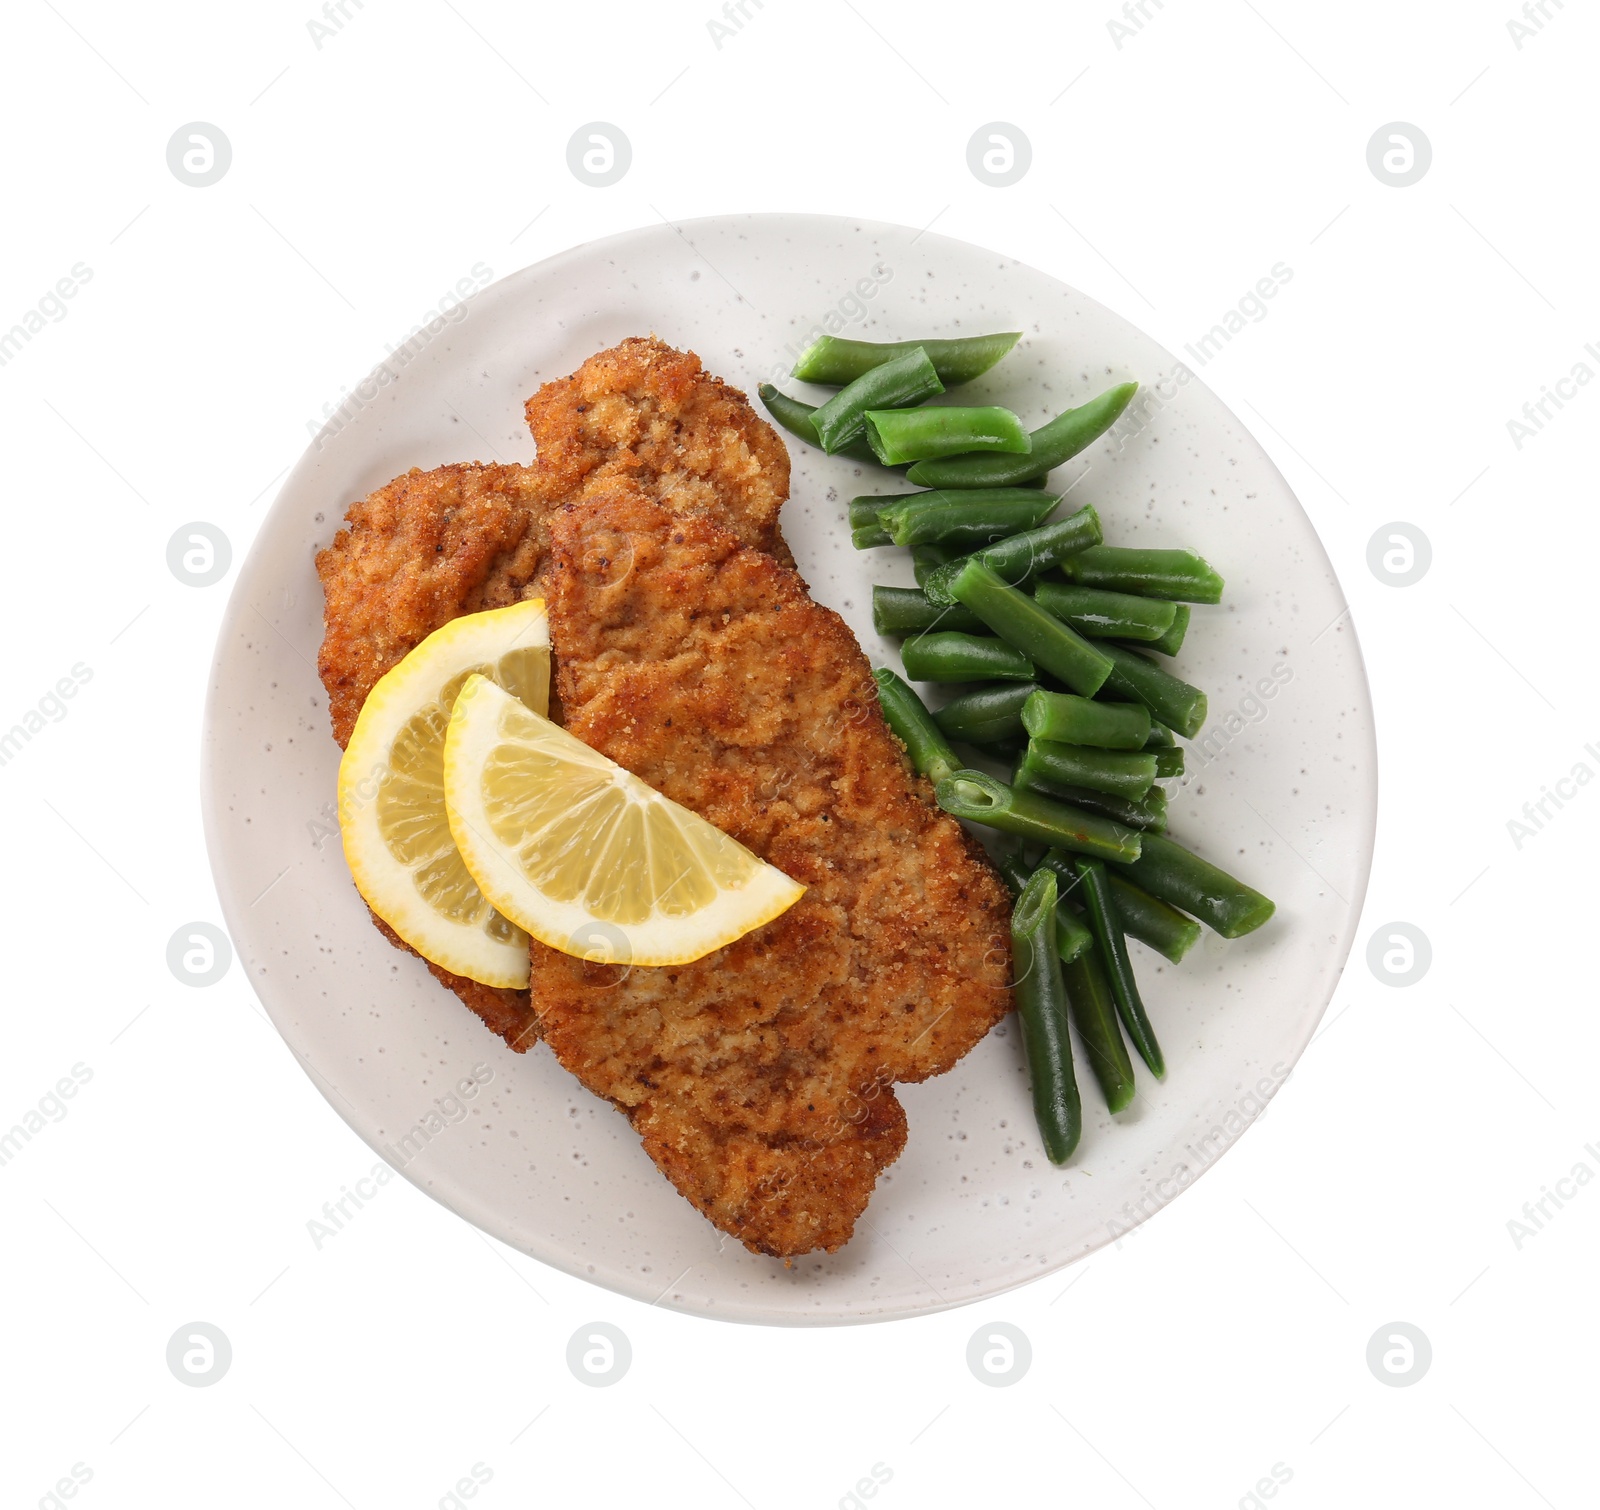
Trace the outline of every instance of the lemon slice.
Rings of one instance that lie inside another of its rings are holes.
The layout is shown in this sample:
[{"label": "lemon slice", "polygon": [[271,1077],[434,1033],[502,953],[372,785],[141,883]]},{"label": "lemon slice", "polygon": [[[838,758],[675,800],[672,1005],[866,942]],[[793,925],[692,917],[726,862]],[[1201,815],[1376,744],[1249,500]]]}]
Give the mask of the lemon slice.
[{"label": "lemon slice", "polygon": [[675,803],[481,676],[462,686],[449,723],[444,760],[446,809],[459,852],[483,894],[507,917],[556,950],[594,960],[652,966],[686,963],[711,953],[786,911],[805,889],[695,813]]},{"label": "lemon slice", "polygon": [[451,706],[468,677],[491,678],[508,702],[546,713],[550,680],[549,631],[542,598],[455,619],[422,641],[377,683],[362,708],[340,766],[337,807],[344,849],[356,886],[373,911],[420,955],[454,973],[493,987],[523,988],[530,980],[527,935],[486,901],[457,851],[446,816],[443,783],[445,738]]}]

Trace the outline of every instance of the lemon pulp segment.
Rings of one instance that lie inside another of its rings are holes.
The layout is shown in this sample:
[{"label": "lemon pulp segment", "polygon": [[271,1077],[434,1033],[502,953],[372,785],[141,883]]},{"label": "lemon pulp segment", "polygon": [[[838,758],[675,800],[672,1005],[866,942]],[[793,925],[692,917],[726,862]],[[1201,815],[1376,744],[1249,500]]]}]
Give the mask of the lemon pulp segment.
[{"label": "lemon pulp segment", "polygon": [[805,890],[706,820],[655,791],[646,783],[483,680],[468,680],[456,704],[445,745],[446,806],[457,847],[484,895],[536,938],[564,952],[587,955],[595,923],[616,935],[614,955],[638,964],[680,963],[701,957],[782,913]]}]

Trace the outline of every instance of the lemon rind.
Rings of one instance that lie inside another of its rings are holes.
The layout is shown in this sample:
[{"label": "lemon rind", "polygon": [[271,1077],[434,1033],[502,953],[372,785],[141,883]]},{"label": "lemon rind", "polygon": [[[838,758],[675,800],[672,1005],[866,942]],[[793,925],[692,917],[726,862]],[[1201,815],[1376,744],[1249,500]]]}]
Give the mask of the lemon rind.
[{"label": "lemon rind", "polygon": [[525,990],[530,977],[525,942],[496,943],[477,925],[454,922],[431,909],[408,883],[403,888],[386,884],[396,873],[377,825],[376,787],[364,796],[360,788],[382,770],[396,735],[418,708],[411,689],[420,675],[436,686],[475,663],[499,658],[515,648],[549,649],[549,634],[543,599],[530,599],[508,607],[457,617],[426,638],[377,682],[363,705],[340,764],[337,807],[345,858],[356,886],[368,906],[407,945],[431,964],[489,987]]}]

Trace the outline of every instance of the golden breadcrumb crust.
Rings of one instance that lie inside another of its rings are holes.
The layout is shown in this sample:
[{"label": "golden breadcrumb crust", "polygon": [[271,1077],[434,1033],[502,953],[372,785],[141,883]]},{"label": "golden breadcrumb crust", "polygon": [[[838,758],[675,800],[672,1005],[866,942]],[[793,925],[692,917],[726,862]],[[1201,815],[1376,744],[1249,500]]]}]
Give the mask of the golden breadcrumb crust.
[{"label": "golden breadcrumb crust", "polygon": [[[704,372],[698,358],[651,338],[633,338],[591,357],[574,374],[541,387],[525,406],[539,456],[533,465],[463,464],[411,471],[350,506],[344,528],[315,561],[325,594],[325,634],[318,660],[336,740],[345,746],[363,704],[377,681],[430,633],[459,616],[537,596],[548,550],[547,519],[551,507],[621,475],[647,489],[675,511],[712,511],[744,540],[790,560],[778,529],[778,512],[787,494],[789,467],[784,444],[737,390]],[[430,971],[515,1048],[525,1050],[537,1036],[526,993],[482,986],[430,964]]]},{"label": "golden breadcrumb crust", "polygon": [[578,737],[718,826],[809,889],[783,916],[694,964],[620,971],[532,944],[532,996],[545,1039],[568,1070],[629,1115],[649,1154],[699,1210],[754,1251],[783,1256],[840,1247],[905,1137],[905,1118],[891,1086],[946,1071],[1010,1008],[1009,898],[987,861],[911,770],[880,712],[869,665],[845,622],[812,600],[796,573],[702,515],[674,515],[642,489],[619,479],[611,491],[558,510],[550,520],[554,568],[546,582],[565,725]]}]

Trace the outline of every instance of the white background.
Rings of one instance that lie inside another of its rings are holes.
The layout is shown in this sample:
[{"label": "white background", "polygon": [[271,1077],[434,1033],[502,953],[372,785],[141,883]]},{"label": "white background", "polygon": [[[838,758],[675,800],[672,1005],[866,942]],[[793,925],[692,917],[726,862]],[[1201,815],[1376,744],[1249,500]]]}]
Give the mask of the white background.
[{"label": "white background", "polygon": [[[1600,341],[1593,277],[1593,11],[1570,3],[1515,45],[1509,2],[1311,7],[1275,0],[1153,0],[1117,46],[1107,4],[933,7],[900,0],[767,0],[716,46],[710,0],[545,9],[488,0],[369,2],[315,44],[309,0],[227,9],[22,0],[8,8],[0,332],[82,262],[93,274],[0,371],[7,538],[0,729],[20,719],[80,662],[93,676],[1,772],[9,959],[0,1130],[82,1064],[93,1077],[1,1171],[0,1484],[6,1505],[34,1506],[79,1464],[74,1504],[435,1507],[479,1464],[478,1506],[647,1499],[667,1506],[843,1506],[877,1464],[882,1507],[1005,1503],[1022,1491],[1095,1506],[1238,1506],[1280,1464],[1275,1505],[1590,1505],[1598,1180],[1519,1245],[1507,1225],[1580,1161],[1600,1174],[1594,1072],[1592,787],[1517,848],[1506,824],[1600,742],[1592,692],[1596,393],[1586,387],[1519,450],[1506,425]],[[1119,1248],[991,1304],[886,1326],[790,1332],[719,1325],[626,1302],[500,1248],[399,1180],[319,1251],[306,1223],[373,1163],[267,1026],[238,967],[207,990],[178,984],[164,959],[174,929],[218,917],[196,802],[202,690],[230,580],[196,590],[167,571],[166,540],[184,522],[213,522],[241,556],[314,421],[479,261],[499,275],[611,230],[738,209],[861,213],[983,243],[1046,269],[1112,306],[1180,355],[1278,261],[1294,279],[1202,373],[1274,454],[1320,530],[1350,597],[1378,708],[1383,803],[1366,922],[1323,1032],[1268,1115],[1210,1175]],[[632,1339],[632,1370],[610,1389],[586,1388],[565,1365],[568,1337],[602,1319]],[[1427,933],[1433,968],[1406,990],[1381,985],[1365,964],[1365,940],[1392,919]],[[1032,1339],[1032,1370],[1009,1389],[986,1388],[964,1361],[975,1328],[1006,1320]],[[594,119],[619,125],[635,154],[621,182],[596,190],[567,171],[567,138]],[[184,1387],[165,1365],[168,1337],[202,1320],[232,1339],[232,1369],[211,1388]],[[1032,169],[1012,188],[986,187],[966,167],[968,137],[1002,119],[1032,140]],[[167,140],[188,121],[215,123],[233,144],[228,174],[200,190],[168,171]],[[1434,564],[1414,587],[1385,586],[1367,567],[1368,538],[1392,520],[1426,532]],[[1431,139],[1432,169],[1411,188],[1382,184],[1366,164],[1372,133],[1399,119]],[[1432,1369],[1409,1388],[1388,1387],[1366,1365],[1368,1338],[1398,1320],[1431,1339]]]}]

